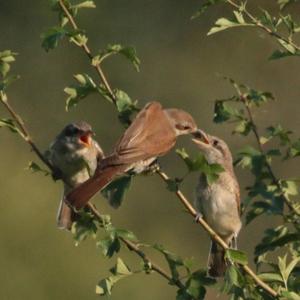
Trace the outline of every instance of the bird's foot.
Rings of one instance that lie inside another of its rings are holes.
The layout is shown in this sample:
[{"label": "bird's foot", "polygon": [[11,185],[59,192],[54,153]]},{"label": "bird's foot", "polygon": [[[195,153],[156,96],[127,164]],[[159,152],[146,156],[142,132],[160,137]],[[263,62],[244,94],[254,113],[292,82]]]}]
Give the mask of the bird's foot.
[{"label": "bird's foot", "polygon": [[196,216],[195,217],[195,221],[197,224],[202,217],[203,219],[203,214],[199,212],[198,212]]}]

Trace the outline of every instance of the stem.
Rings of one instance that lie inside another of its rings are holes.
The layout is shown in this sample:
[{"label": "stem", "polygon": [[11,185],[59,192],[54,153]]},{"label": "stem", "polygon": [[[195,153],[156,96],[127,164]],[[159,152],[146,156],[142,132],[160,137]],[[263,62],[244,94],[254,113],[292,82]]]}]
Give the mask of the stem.
[{"label": "stem", "polygon": [[[276,297],[278,296],[277,292],[259,278],[248,265],[240,265],[240,266],[248,275],[252,277],[256,284],[261,287],[272,296]],[[219,235],[205,222],[203,218],[197,218],[197,222],[206,230],[214,241],[215,241],[225,250],[229,249],[228,245],[227,245]],[[175,193],[179,199],[188,211],[193,217],[197,217],[197,212],[184,195],[179,189]],[[170,179],[167,174],[161,171],[162,170],[156,170],[157,174],[167,183]]]},{"label": "stem", "polygon": [[[54,167],[50,163],[43,155],[33,141],[31,137],[29,132],[20,116],[16,113],[12,106],[9,104],[7,99],[4,101],[2,96],[0,99],[3,104],[12,117],[15,121],[19,128],[22,134],[23,139],[29,144],[32,150],[51,171],[54,172]],[[138,245],[131,241],[122,238],[119,239],[128,247],[128,249],[134,252],[145,261],[149,262],[152,270],[153,270],[165,278],[170,282],[174,284],[180,288],[184,288],[184,284],[179,280],[174,281],[171,275],[170,275],[162,268],[157,264],[152,261],[138,246]],[[94,205],[88,202],[87,206],[93,214],[98,220],[101,220],[101,215]]]},{"label": "stem", "polygon": [[[97,64],[92,64],[94,67],[102,82],[109,94],[114,104],[116,105],[116,97],[110,86],[106,77],[99,63]],[[59,0],[59,4],[69,21],[71,25],[75,30],[79,29],[74,19],[67,8],[63,2],[63,0]],[[92,63],[93,57],[91,51],[87,45],[87,43],[85,43],[80,46],[83,50],[90,60]]]},{"label": "stem", "polygon": [[45,158],[33,141],[29,132],[25,125],[23,120],[22,119],[15,111],[9,103],[7,99],[7,97],[5,101],[3,97],[0,97],[1,101],[7,110],[15,121],[19,128],[22,134],[22,138],[29,144],[31,148],[36,154],[43,163],[52,171],[54,171],[54,169],[50,162],[46,159]]},{"label": "stem", "polygon": [[[247,265],[240,265],[247,274],[253,278],[257,285],[261,287],[272,296],[277,297],[278,295],[276,291],[274,290],[260,279],[257,276]],[[212,239],[214,239],[224,250],[228,249],[228,246],[218,234],[201,218],[197,222],[201,224],[204,229],[208,232]],[[182,203],[193,217],[197,217],[197,212],[190,203],[181,191],[177,189],[176,194]],[[79,29],[74,19],[71,15],[68,10],[64,5],[62,0],[59,0],[60,5],[70,22],[74,29]],[[101,80],[105,85],[105,81],[109,89],[108,90],[111,97],[115,97],[107,81],[105,76],[100,68],[99,64],[98,66],[101,71],[102,72],[98,72]],[[162,170],[157,170],[158,175],[166,182],[170,179],[167,174],[161,171]],[[92,59],[92,56],[89,48],[85,44],[81,46],[89,58]],[[160,269],[156,269],[152,268],[157,272],[169,280],[171,277],[164,272]],[[128,248],[136,252],[139,256],[143,258],[139,253],[139,248],[135,249],[136,248],[131,248],[130,241],[127,241],[126,244]],[[103,82],[103,77],[105,80]],[[134,246],[138,247],[137,245]],[[175,285],[179,286],[178,284]]]},{"label": "stem", "polygon": [[[295,49],[300,50],[300,46],[299,46],[289,39],[282,36],[268,27],[263,24],[249,12],[245,9],[243,9],[244,14],[249,17],[249,18],[255,25],[263,30],[269,34],[269,35],[274,36],[278,39],[279,39],[290,45],[294,47]],[[237,9],[240,9],[240,7],[238,4],[231,0],[226,0],[226,2],[232,6]]]},{"label": "stem", "polygon": [[[244,95],[240,94],[240,98],[246,109],[250,123],[251,123],[251,127],[259,148],[259,150],[264,157],[266,157],[265,150],[264,152],[263,146],[260,140],[260,136],[256,125],[254,121],[253,115],[248,102]],[[283,200],[289,209],[289,210],[293,212],[299,216],[300,214],[287,197],[282,193],[282,189],[279,181],[274,173],[271,166],[269,162],[265,158],[265,164],[268,171],[271,177],[273,182],[281,192],[281,196]]]},{"label": "stem", "polygon": [[[163,269],[158,265],[152,261],[150,259],[139,247],[136,243],[132,242],[121,237],[119,239],[126,245],[129,250],[134,252],[145,261],[150,263],[151,267],[151,269],[155,271],[159,274],[165,278],[171,283],[173,283],[180,288],[184,288],[184,286],[180,280],[178,280],[174,281],[172,277]],[[88,202],[87,206],[98,220],[102,219],[101,215],[97,209],[96,210],[95,206]]]}]

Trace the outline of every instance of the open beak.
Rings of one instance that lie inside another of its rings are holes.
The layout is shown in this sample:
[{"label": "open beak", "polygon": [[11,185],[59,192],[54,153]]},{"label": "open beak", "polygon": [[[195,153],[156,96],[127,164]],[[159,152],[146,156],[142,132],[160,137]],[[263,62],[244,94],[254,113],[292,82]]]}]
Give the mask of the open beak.
[{"label": "open beak", "polygon": [[87,147],[90,147],[92,143],[92,137],[91,137],[93,133],[91,132],[86,132],[88,133],[83,133],[81,136],[80,134],[79,141]]},{"label": "open beak", "polygon": [[195,143],[199,145],[209,145],[210,143],[208,135],[203,131],[204,130],[199,129],[197,131],[193,133],[194,138],[191,140]]}]

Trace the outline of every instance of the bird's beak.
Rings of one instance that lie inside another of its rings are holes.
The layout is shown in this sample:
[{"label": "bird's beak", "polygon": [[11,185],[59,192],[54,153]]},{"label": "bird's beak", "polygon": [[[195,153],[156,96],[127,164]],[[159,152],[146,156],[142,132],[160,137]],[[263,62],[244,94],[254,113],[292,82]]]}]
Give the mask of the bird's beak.
[{"label": "bird's beak", "polygon": [[83,134],[79,137],[79,141],[85,145],[85,146],[90,147],[92,143],[92,139],[91,135],[93,134],[92,132],[88,132]]},{"label": "bird's beak", "polygon": [[203,131],[203,130],[199,129],[193,133],[194,138],[191,140],[195,143],[199,145],[209,145],[210,143],[208,135]]}]

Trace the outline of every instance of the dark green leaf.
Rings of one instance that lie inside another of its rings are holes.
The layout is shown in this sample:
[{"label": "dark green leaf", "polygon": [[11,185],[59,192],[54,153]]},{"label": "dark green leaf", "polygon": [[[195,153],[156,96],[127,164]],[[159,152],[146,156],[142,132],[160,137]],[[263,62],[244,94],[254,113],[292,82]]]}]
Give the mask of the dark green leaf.
[{"label": "dark green leaf", "polygon": [[203,3],[202,5],[192,17],[192,19],[194,19],[202,15],[207,9],[216,4],[223,2],[226,2],[223,0],[209,0],[205,2],[204,1],[204,5]]},{"label": "dark green leaf", "polygon": [[123,124],[128,125],[131,123],[131,119],[130,119],[133,113],[138,111],[137,105],[137,101],[133,102],[128,95],[128,94],[121,90],[116,90],[115,92],[117,109],[119,113],[119,118],[120,120]]},{"label": "dark green leaf", "polygon": [[51,173],[48,171],[42,168],[36,163],[32,161],[30,161],[28,166],[27,169],[31,171],[33,173],[41,172],[42,173],[46,176],[50,175]]},{"label": "dark green leaf", "polygon": [[[213,119],[215,123],[222,123],[229,120],[233,118],[240,117],[240,113],[235,109],[225,102],[221,100],[219,100],[215,102],[214,113],[214,119]],[[233,101],[236,98],[232,98]]]},{"label": "dark green leaf", "polygon": [[232,249],[227,249],[225,253],[225,257],[227,258],[231,261],[236,263],[241,264],[243,265],[248,264],[248,259],[246,253],[243,252],[238,250]]},{"label": "dark green leaf", "polygon": [[98,246],[101,250],[104,256],[111,258],[114,254],[119,252],[121,246],[119,241],[118,238],[115,238],[107,237],[102,239],[97,242],[97,248]]},{"label": "dark green leaf", "polygon": [[120,54],[127,58],[133,65],[137,71],[139,71],[140,61],[140,60],[137,56],[135,48],[130,46],[123,46],[119,44],[115,44],[113,45],[108,45],[105,50],[101,51],[98,58],[93,61],[98,61],[98,63],[99,63],[108,57],[115,54]]},{"label": "dark green leaf", "polygon": [[122,229],[116,229],[116,231],[115,232],[118,237],[121,237],[127,240],[133,241],[134,242],[138,242],[138,240],[134,233],[128,230]]},{"label": "dark green leaf", "polygon": [[77,217],[76,222],[73,223],[72,229],[72,233],[77,245],[88,237],[96,238],[97,227],[95,223],[94,217],[93,214],[87,211],[83,211],[78,214],[79,217]]},{"label": "dark green leaf", "polygon": [[114,180],[100,192],[109,202],[112,207],[117,208],[122,204],[126,193],[130,187],[131,181],[132,176],[128,175],[124,175],[124,176],[118,178]]}]

